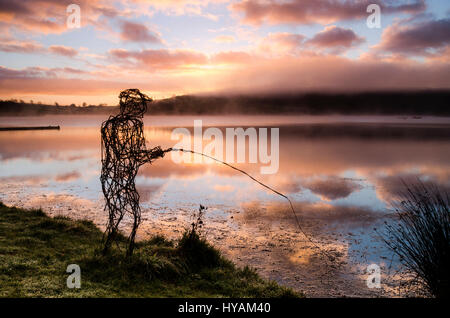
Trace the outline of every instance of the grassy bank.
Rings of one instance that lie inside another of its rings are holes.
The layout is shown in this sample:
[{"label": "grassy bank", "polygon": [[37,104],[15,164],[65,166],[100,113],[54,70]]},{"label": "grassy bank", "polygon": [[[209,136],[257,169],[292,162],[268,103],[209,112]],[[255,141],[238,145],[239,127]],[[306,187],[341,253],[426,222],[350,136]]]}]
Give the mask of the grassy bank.
[{"label": "grassy bank", "polygon": [[[170,242],[161,237],[138,243],[137,250],[131,259],[124,258],[125,242],[124,238],[115,246],[109,256],[103,257],[99,252],[102,233],[91,221],[76,221],[61,217],[50,218],[40,210],[26,210],[5,206],[0,203],[0,297],[292,297],[301,296],[288,289],[262,279],[252,270],[248,268],[241,269],[236,267],[205,241],[199,238],[191,239],[185,236],[177,242]],[[67,289],[66,280],[70,274],[65,272],[68,264],[78,264],[81,269],[81,289]]]}]

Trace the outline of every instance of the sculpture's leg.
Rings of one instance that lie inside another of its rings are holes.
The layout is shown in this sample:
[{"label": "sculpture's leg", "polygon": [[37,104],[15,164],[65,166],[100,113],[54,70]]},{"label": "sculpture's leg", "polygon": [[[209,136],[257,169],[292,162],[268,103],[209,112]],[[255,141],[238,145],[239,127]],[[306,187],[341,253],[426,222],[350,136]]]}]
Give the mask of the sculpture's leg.
[{"label": "sculpture's leg", "polygon": [[130,257],[132,256],[135,245],[136,232],[141,221],[141,210],[139,204],[139,196],[137,192],[137,191],[133,193],[132,210],[133,216],[134,222],[133,220],[133,225],[128,241],[129,244],[127,250],[127,256]]},{"label": "sculpture's leg", "polygon": [[104,244],[103,255],[107,254],[110,248],[112,243],[117,237],[119,233],[118,228],[119,224],[121,221],[123,217],[122,209],[113,205],[109,206],[108,205],[109,213],[109,219],[107,227],[105,233]]},{"label": "sculpture's leg", "polygon": [[115,233],[112,227],[108,225],[107,229],[105,233],[106,238],[104,238],[104,247],[102,252],[105,256],[109,251],[111,244],[115,235]]},{"label": "sculpture's leg", "polygon": [[116,239],[119,232],[118,231],[118,226],[122,218],[123,217],[118,217],[117,220],[114,216],[112,219],[111,217],[105,233],[106,234],[106,238],[104,240],[104,244],[103,255],[107,254],[111,246],[112,242]]}]

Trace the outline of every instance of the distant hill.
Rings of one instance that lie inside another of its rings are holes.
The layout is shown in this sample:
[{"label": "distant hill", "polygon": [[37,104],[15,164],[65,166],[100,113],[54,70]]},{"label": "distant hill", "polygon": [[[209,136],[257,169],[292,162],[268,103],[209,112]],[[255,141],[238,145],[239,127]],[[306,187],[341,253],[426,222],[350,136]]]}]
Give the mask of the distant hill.
[{"label": "distant hill", "polygon": [[[422,91],[420,92],[385,92],[363,93],[338,93],[332,94],[317,93],[256,96],[252,95],[230,96],[205,96],[185,95],[154,101],[148,111],[149,114],[277,114],[309,114],[313,115],[328,114],[374,114],[397,115],[425,115],[450,116],[450,91]],[[73,114],[108,114],[117,113],[117,106],[60,106],[22,103],[15,101],[0,101],[0,116],[15,115]]]},{"label": "distant hill", "polygon": [[234,96],[230,97],[218,96],[179,96],[158,101],[152,108],[152,113],[209,114],[241,113],[246,114],[272,114],[289,113],[318,115],[323,114],[393,114],[416,115],[434,115],[445,116],[450,115],[450,91],[424,91],[422,92],[387,92],[381,93],[335,94],[312,93],[304,94],[253,96]]}]

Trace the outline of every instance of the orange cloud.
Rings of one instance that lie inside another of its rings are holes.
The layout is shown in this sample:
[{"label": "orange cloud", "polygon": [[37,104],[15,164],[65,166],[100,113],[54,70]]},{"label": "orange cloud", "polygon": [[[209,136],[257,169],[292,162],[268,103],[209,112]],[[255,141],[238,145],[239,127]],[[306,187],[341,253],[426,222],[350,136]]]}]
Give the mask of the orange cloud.
[{"label": "orange cloud", "polygon": [[62,55],[68,57],[73,57],[77,55],[78,53],[79,52],[75,49],[74,48],[62,45],[51,45],[48,50],[52,53],[55,54]]},{"label": "orange cloud", "polygon": [[271,33],[266,37],[260,41],[258,49],[262,54],[269,53],[288,54],[297,52],[301,47],[306,37],[300,34],[296,34],[284,32],[278,33]]},{"label": "orange cloud", "polygon": [[[92,79],[80,79],[60,78],[61,73],[76,75],[71,69],[28,68],[20,70],[4,67],[0,68],[0,96],[16,94],[93,95],[110,94],[131,86],[168,94],[207,93],[280,93],[304,91],[352,91],[414,89],[445,89],[450,87],[450,64],[442,61],[412,62],[408,60],[388,61],[373,59],[353,60],[348,58],[330,55],[304,56],[288,56],[272,58],[265,58],[242,52],[232,52],[220,53],[209,58],[205,55],[194,51],[178,50],[153,50],[131,51],[117,49],[110,51],[110,56],[120,64],[111,68],[98,65],[97,75],[93,72],[84,74]],[[221,64],[245,65],[245,67],[221,67]]]},{"label": "orange cloud", "polygon": [[135,42],[158,43],[162,42],[159,36],[148,29],[145,25],[138,23],[124,21],[122,24],[122,30],[120,35],[122,40],[126,41]]},{"label": "orange cloud", "polygon": [[364,38],[358,36],[355,32],[350,29],[343,28],[335,26],[328,26],[322,31],[318,33],[312,38],[305,43],[317,47],[334,48],[338,47],[345,48],[349,48],[360,43],[364,42]]},{"label": "orange cloud", "polygon": [[68,57],[74,57],[78,55],[78,51],[72,47],[61,45],[52,45],[47,48],[44,48],[43,45],[35,41],[20,41],[13,39],[0,39],[0,51],[11,53],[16,53],[39,54],[43,54],[48,53],[60,55]]},{"label": "orange cloud", "polygon": [[[450,44],[450,18],[444,18],[446,19],[420,21],[409,25],[405,25],[400,22],[386,28],[383,33],[381,43],[374,47],[380,51],[386,51],[396,53],[415,55],[420,55],[431,56],[435,55],[439,56],[439,50],[446,51]],[[437,54],[432,50],[438,50]]]},{"label": "orange cloud", "polygon": [[235,41],[235,38],[233,36],[221,35],[222,36],[218,36],[213,40],[217,43],[231,43]]},{"label": "orange cloud", "polygon": [[213,63],[222,64],[238,64],[247,63],[255,59],[251,54],[241,51],[229,51],[227,52],[221,52],[217,54],[212,57],[212,61]]},{"label": "orange cloud", "polygon": [[19,70],[0,66],[0,78],[19,78],[23,79],[30,78],[38,78],[55,77],[56,75],[55,69],[46,68],[42,67],[30,67]]},{"label": "orange cloud", "polygon": [[325,90],[350,91],[381,90],[439,88],[450,88],[450,65],[446,63],[416,63],[408,61],[400,62],[391,62],[375,60],[354,60],[343,57],[329,55],[323,56],[318,56],[285,57],[269,59],[260,59],[252,63],[248,63],[245,68],[227,72],[218,77],[216,86],[221,87],[224,92],[231,92],[244,93],[248,92],[259,93],[303,91],[321,91]]},{"label": "orange cloud", "polygon": [[9,40],[1,40],[0,45],[0,51],[14,53],[38,53],[43,51],[43,48],[41,44],[34,41],[20,41],[8,39]]},{"label": "orange cloud", "polygon": [[172,50],[164,49],[152,50],[148,49],[139,51],[130,51],[123,49],[113,49],[109,51],[110,56],[119,62],[130,63],[134,63],[139,68],[144,67],[150,69],[174,69],[189,65],[199,65],[206,64],[208,61],[207,57],[202,53],[189,50]]},{"label": "orange cloud", "polygon": [[[67,31],[66,22],[67,16],[66,7],[74,2],[70,0],[53,1],[55,0],[28,0],[16,1],[0,0],[0,14],[2,21],[6,21],[9,25],[21,30],[44,33],[46,34],[53,33],[61,33]],[[99,15],[108,13],[111,16],[119,13],[105,1],[97,0],[79,0],[75,3],[82,8],[82,25],[95,22]]]}]

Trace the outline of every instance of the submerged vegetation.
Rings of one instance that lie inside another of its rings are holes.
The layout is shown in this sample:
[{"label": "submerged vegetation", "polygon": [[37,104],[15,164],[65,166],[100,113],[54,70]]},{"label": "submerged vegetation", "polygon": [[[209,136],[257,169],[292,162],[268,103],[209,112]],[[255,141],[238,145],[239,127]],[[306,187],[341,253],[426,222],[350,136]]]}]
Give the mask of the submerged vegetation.
[{"label": "submerged vegetation", "polygon": [[[260,278],[255,271],[247,267],[242,269],[237,267],[223,256],[194,230],[188,230],[179,241],[169,241],[161,236],[156,236],[146,241],[138,242],[134,256],[126,259],[123,252],[126,247],[126,238],[121,235],[117,245],[112,246],[110,254],[104,256],[100,253],[102,233],[91,221],[77,221],[64,217],[49,217],[41,210],[25,210],[13,207],[8,207],[0,203],[0,297],[296,297],[301,296],[290,289],[280,286],[274,282],[269,282]],[[68,264],[78,264],[81,270],[81,289],[69,289],[66,284],[67,277],[71,274],[66,271]]]},{"label": "submerged vegetation", "polygon": [[408,270],[414,274],[419,282],[428,293],[436,297],[448,298],[450,294],[450,195],[441,191],[435,186],[428,186],[420,183],[406,187],[406,192],[402,194],[399,201],[394,203],[399,221],[393,225],[387,225],[388,234],[384,242],[400,257],[400,261],[405,265]]}]

